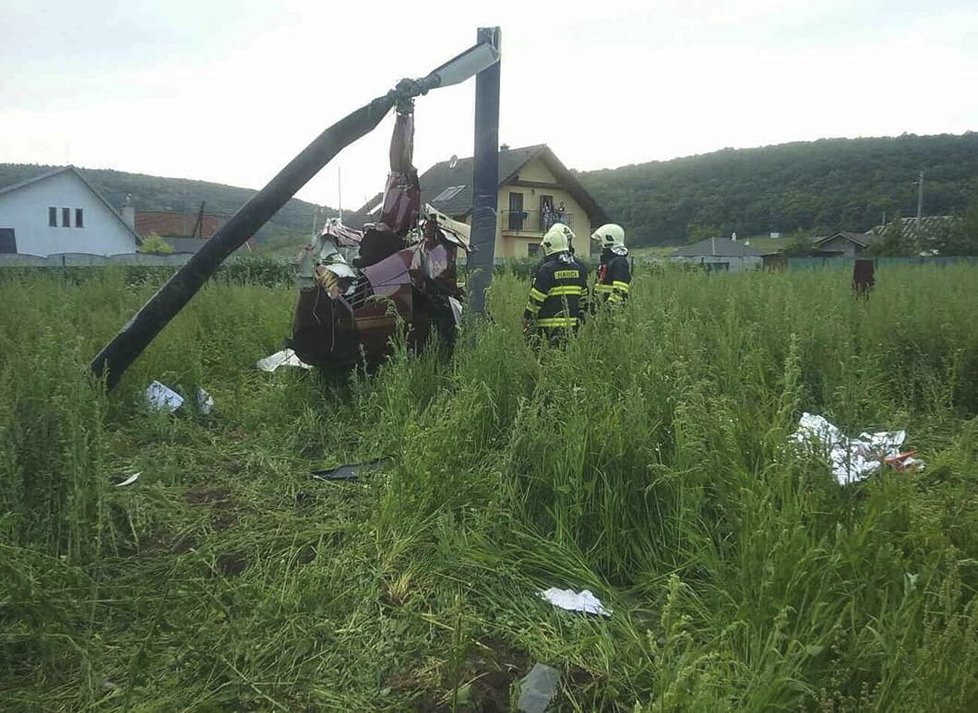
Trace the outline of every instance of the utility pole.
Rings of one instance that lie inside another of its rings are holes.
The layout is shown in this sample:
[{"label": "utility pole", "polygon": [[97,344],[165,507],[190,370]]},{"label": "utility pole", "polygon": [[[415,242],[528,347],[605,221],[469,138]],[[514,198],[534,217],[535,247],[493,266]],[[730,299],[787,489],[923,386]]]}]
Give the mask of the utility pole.
[{"label": "utility pole", "polygon": [[338,167],[338,217],[341,224],[342,222],[343,215],[342,206],[342,188],[341,167]]},{"label": "utility pole", "polygon": [[918,199],[917,210],[916,229],[918,243],[922,236],[921,230],[922,224],[923,188],[923,182],[924,172],[921,170],[919,174],[918,189]]},{"label": "utility pole", "polygon": [[[473,196],[471,244],[475,250],[467,255],[466,263],[469,274],[465,291],[471,296],[472,313],[485,315],[485,295],[494,267],[494,254],[497,225],[497,213],[499,186],[498,164],[499,142],[500,62],[498,61],[476,74],[475,128],[473,162]],[[498,52],[502,40],[499,27],[478,28],[477,45],[490,45]]]}]

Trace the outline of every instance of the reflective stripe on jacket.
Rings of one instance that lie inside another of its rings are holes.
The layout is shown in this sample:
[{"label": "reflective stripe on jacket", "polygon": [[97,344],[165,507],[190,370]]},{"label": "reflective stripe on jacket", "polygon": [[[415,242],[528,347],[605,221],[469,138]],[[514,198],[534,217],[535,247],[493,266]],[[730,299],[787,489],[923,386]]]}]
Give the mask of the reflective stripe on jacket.
[{"label": "reflective stripe on jacket", "polygon": [[596,298],[611,304],[620,304],[627,300],[630,290],[631,275],[627,255],[619,255],[605,249],[602,254],[598,274],[598,278],[594,290]]},{"label": "reflective stripe on jacket", "polygon": [[524,311],[524,319],[531,321],[537,326],[548,329],[557,328],[576,328],[587,304],[589,293],[587,267],[568,253],[559,253],[547,257],[541,262],[536,271]]}]

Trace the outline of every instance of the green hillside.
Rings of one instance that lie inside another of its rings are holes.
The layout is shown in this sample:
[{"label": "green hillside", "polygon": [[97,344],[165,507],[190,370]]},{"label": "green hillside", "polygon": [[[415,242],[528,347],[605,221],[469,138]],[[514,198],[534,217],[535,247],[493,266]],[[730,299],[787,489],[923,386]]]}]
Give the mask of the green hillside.
[{"label": "green hillside", "polygon": [[623,223],[631,234],[634,245],[680,244],[707,236],[735,232],[743,236],[798,231],[865,230],[880,223],[884,210],[888,216],[916,214],[918,172],[925,171],[924,214],[939,215],[962,211],[978,191],[978,133],[970,132],[962,135],[904,136],[896,138],[828,139],[741,150],[727,149],[709,154],[582,173],[578,177],[614,219]]},{"label": "green hillside", "polygon": [[[197,180],[163,177],[109,170],[78,168],[88,181],[118,210],[125,202],[127,194],[131,194],[136,209],[140,211],[164,211],[196,212],[204,200],[206,213],[233,214],[254,194],[256,190]],[[311,229],[314,204],[293,198],[281,209],[259,234],[261,239],[290,234],[307,235]],[[55,166],[27,164],[0,164],[0,187],[11,185],[56,168]],[[332,209],[326,209],[330,215],[335,214]]]}]

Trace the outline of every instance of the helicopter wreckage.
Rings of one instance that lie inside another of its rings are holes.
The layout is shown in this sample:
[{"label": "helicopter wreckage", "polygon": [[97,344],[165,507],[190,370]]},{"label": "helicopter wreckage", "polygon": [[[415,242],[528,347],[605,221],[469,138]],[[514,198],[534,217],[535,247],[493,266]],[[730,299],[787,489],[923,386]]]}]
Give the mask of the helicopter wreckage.
[{"label": "helicopter wreckage", "polygon": [[414,118],[407,105],[398,112],[391,144],[391,170],[379,209],[379,221],[366,224],[361,232],[343,225],[338,218],[328,219],[320,234],[305,248],[298,262],[297,280],[299,292],[293,323],[293,336],[285,342],[304,364],[342,370],[361,364],[374,367],[389,355],[400,324],[407,326],[407,347],[417,350],[434,336],[451,345],[461,318],[463,293],[457,278],[458,251],[471,252],[469,225],[451,219],[428,204],[422,208],[417,172],[412,163]]},{"label": "helicopter wreckage", "polygon": [[[140,309],[93,358],[90,371],[110,389],[117,385],[128,368],[233,252],[258,231],[289,199],[345,147],[375,129],[382,119],[396,106],[397,116],[391,154],[391,167],[380,221],[360,232],[349,230],[336,221],[329,224],[300,261],[299,292],[291,342],[298,356],[312,365],[348,367],[359,362],[376,363],[387,355],[400,319],[409,324],[408,343],[417,347],[435,331],[451,340],[459,318],[462,292],[457,282],[455,259],[460,248],[466,252],[470,274],[467,287],[473,312],[481,315],[493,264],[498,178],[498,146],[501,34],[497,26],[477,30],[477,43],[420,79],[402,79],[395,87],[329,126],[240,208]],[[422,205],[417,173],[411,165],[413,146],[413,100],[435,89],[459,84],[475,76],[475,134],[471,241],[466,227]]]}]

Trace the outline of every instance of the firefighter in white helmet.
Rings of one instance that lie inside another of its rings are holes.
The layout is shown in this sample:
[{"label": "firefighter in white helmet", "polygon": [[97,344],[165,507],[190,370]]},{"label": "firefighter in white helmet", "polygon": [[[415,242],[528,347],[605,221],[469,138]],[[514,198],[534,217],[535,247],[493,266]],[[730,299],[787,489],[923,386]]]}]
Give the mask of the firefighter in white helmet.
[{"label": "firefighter in white helmet", "polygon": [[598,241],[602,248],[597,279],[594,290],[596,302],[604,302],[610,304],[622,304],[628,299],[631,279],[628,251],[625,245],[625,236],[623,228],[617,224],[610,223],[601,226],[591,235],[591,239]]},{"label": "firefighter in white helmet", "polygon": [[568,226],[556,222],[546,233],[541,245],[544,256],[535,273],[523,316],[524,333],[528,335],[539,330],[551,342],[559,342],[569,333],[576,332],[587,306],[588,296],[588,268],[571,254],[570,249],[574,235]]}]

